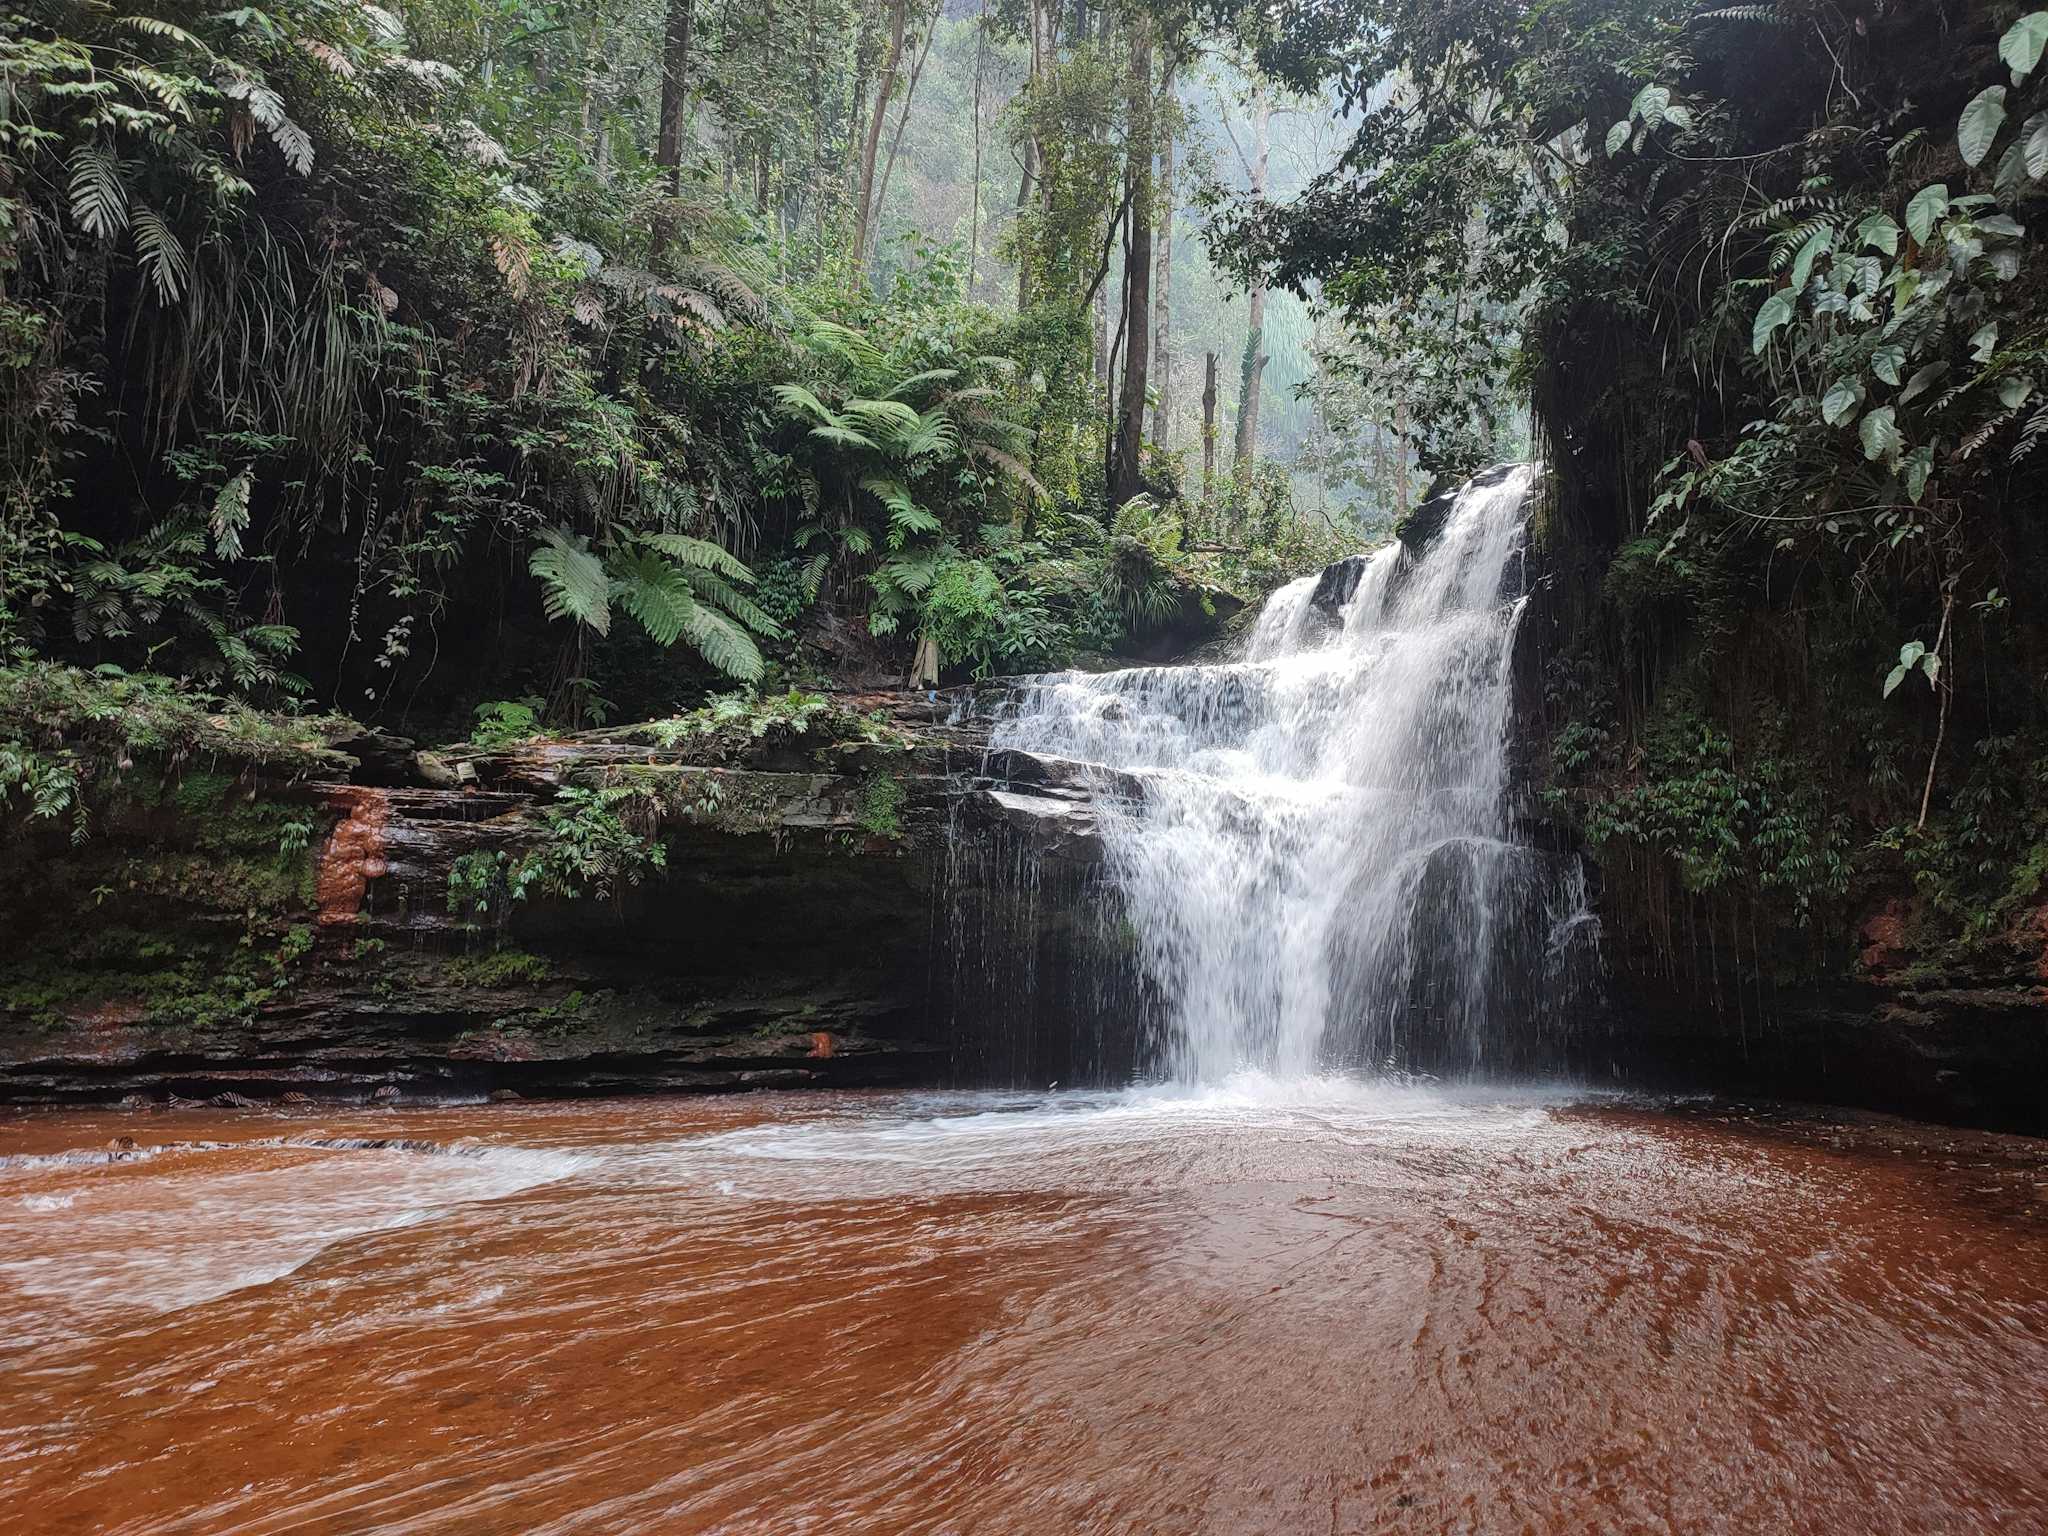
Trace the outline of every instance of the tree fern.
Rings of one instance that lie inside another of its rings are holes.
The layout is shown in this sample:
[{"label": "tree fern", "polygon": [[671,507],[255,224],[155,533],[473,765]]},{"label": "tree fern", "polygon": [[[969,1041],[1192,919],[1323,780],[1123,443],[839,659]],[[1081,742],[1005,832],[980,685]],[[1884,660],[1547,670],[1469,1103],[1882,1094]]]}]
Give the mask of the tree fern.
[{"label": "tree fern", "polygon": [[684,572],[654,553],[638,552],[614,557],[610,567],[613,598],[661,647],[672,646],[680,636],[696,601]]},{"label": "tree fern", "polygon": [[643,535],[640,541],[671,559],[687,566],[718,572],[729,580],[750,586],[755,576],[748,567],[726,549],[714,542],[681,534],[664,533]]},{"label": "tree fern", "polygon": [[738,623],[708,605],[700,603],[692,606],[685,617],[682,633],[696,651],[720,671],[740,681],[757,681],[762,674],[763,660],[753,640]]},{"label": "tree fern", "polygon": [[781,633],[780,627],[772,617],[748,596],[712,572],[696,568],[684,568],[681,573],[699,598],[712,603],[758,635],[776,639]]},{"label": "tree fern", "polygon": [[602,636],[609,632],[611,583],[603,562],[590,550],[587,539],[559,527],[542,531],[542,544],[529,558],[529,570],[543,585],[545,613],[550,620],[574,619]]}]

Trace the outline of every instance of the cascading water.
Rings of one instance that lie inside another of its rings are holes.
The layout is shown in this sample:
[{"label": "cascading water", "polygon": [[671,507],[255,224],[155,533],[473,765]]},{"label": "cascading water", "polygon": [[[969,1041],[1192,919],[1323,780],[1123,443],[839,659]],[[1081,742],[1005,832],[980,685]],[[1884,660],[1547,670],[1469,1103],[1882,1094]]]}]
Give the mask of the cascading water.
[{"label": "cascading water", "polygon": [[1419,557],[1394,543],[1366,560],[1334,626],[1315,601],[1317,578],[1302,579],[1272,595],[1241,662],[1048,676],[1025,682],[995,728],[993,746],[1098,764],[1137,793],[1112,790],[1106,772],[1097,810],[1111,879],[1122,896],[1143,967],[1164,1007],[1152,1065],[1174,1079],[1212,1082],[1245,1068],[1287,1077],[1357,1065],[1465,1071],[1496,1063],[1508,1020],[1533,1017],[1539,991],[1560,972],[1555,947],[1584,948],[1593,938],[1567,885],[1578,874],[1513,838],[1507,766],[1514,636],[1523,605],[1521,568],[1533,467],[1483,475],[1458,493],[1436,538]]}]

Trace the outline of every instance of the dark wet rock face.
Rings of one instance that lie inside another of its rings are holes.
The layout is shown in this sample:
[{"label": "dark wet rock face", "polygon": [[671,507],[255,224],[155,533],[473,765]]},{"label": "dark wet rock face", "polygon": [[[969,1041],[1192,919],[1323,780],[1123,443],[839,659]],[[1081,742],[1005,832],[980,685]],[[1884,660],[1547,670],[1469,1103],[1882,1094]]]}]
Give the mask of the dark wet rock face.
[{"label": "dark wet rock face", "polygon": [[[889,717],[879,739],[796,749],[773,742],[734,761],[692,761],[693,750],[592,736],[452,759],[444,769],[461,787],[431,787],[403,768],[409,744],[391,745],[363,783],[224,786],[133,807],[75,850],[53,839],[35,869],[0,896],[0,920],[18,941],[0,973],[0,1100],[236,1103],[306,1098],[387,1101],[446,1095],[532,1095],[947,1081],[981,1054],[974,1009],[956,1002],[953,968],[936,960],[960,910],[1010,903],[1014,859],[1083,880],[1099,855],[1088,794],[1071,769],[1014,755],[986,763],[977,729],[945,725],[950,700],[897,694],[859,700],[864,718]],[[605,896],[494,898],[482,912],[450,899],[464,868],[531,850],[560,791],[620,784],[648,791],[666,866]],[[1005,850],[987,862],[960,856],[959,839]],[[980,952],[959,980],[976,990],[991,961]],[[1002,927],[1002,942],[1036,946],[1042,935]]]}]

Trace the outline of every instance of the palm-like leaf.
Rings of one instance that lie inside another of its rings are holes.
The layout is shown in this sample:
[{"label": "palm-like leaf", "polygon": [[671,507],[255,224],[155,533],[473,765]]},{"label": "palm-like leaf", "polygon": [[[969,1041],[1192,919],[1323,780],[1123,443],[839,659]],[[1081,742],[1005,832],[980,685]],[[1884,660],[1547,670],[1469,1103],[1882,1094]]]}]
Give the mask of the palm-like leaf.
[{"label": "palm-like leaf", "polygon": [[152,210],[138,207],[133,216],[133,227],[137,248],[160,302],[167,305],[177,302],[184,292],[189,278],[189,265],[184,246],[167,222]]},{"label": "palm-like leaf", "polygon": [[111,151],[99,145],[81,145],[70,157],[69,197],[72,216],[87,234],[110,240],[127,227],[129,220],[129,203],[119,163]]}]

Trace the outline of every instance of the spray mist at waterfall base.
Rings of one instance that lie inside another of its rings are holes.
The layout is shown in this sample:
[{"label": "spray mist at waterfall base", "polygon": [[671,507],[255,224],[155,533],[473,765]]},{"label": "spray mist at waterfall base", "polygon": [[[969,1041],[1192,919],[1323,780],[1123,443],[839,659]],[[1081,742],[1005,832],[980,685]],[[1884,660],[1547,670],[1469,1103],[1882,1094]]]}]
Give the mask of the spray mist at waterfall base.
[{"label": "spray mist at waterfall base", "polygon": [[1581,867],[1518,837],[1508,752],[1532,467],[1518,465],[1480,476],[1450,502],[1440,529],[1419,555],[1400,543],[1274,593],[1239,661],[1023,679],[996,720],[994,749],[1082,763],[1093,777],[1108,882],[1135,937],[1134,961],[1157,1004],[1142,1067],[1167,1081],[1215,1083],[1248,1069],[1288,1080],[1343,1067],[1466,1073],[1543,1064],[1598,958]]}]

